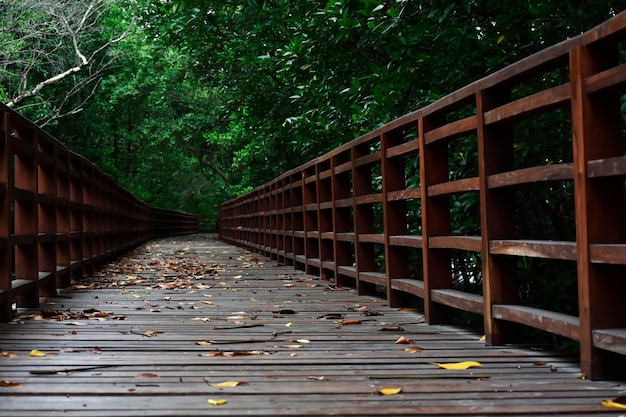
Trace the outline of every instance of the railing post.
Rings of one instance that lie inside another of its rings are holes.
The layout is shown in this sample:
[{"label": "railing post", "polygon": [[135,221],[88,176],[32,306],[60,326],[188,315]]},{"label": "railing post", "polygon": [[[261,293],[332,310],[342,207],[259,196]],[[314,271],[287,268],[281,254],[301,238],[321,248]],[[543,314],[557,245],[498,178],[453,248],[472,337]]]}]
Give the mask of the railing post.
[{"label": "railing post", "polygon": [[352,163],[353,197],[354,230],[355,246],[356,280],[356,287],[359,294],[364,295],[373,295],[377,292],[375,286],[361,279],[360,276],[361,272],[376,271],[375,249],[373,244],[364,241],[363,234],[374,234],[374,212],[372,203],[361,203],[359,197],[370,195],[373,193],[372,172],[370,165],[358,165],[357,161],[359,158],[370,154],[370,145],[366,143],[352,147]]},{"label": "railing post", "polygon": [[607,176],[600,178],[590,178],[588,170],[590,161],[623,156],[622,132],[619,89],[605,89],[590,96],[585,90],[585,80],[590,76],[618,63],[618,48],[613,42],[577,47],[570,53],[570,67],[574,165],[575,173],[574,178],[577,244],[581,366],[583,372],[593,379],[610,377],[612,373],[618,373],[626,367],[624,355],[618,359],[615,354],[594,347],[594,330],[626,327],[626,317],[623,313],[626,291],[625,266],[593,262],[590,251],[593,244],[609,244],[624,243],[624,181],[622,176]]},{"label": "railing post", "polygon": [[3,110],[0,114],[0,152],[0,321],[7,321],[12,313],[11,305],[12,295],[12,267],[11,256],[12,250],[10,238],[11,210],[11,204],[12,196],[9,185],[10,150],[10,146],[8,113]]},{"label": "railing post", "polygon": [[407,231],[407,207],[406,200],[389,201],[388,195],[390,192],[404,190],[406,186],[406,180],[405,176],[406,166],[404,158],[391,159],[387,155],[388,149],[403,142],[403,133],[383,133],[381,137],[381,157],[383,189],[383,208],[385,243],[385,265],[387,284],[387,299],[390,306],[395,307],[403,305],[406,298],[405,293],[393,290],[392,280],[396,278],[407,278],[411,275],[408,258],[409,254],[408,248],[403,246],[391,246],[389,237],[397,235],[405,235]]},{"label": "railing post", "polygon": [[450,200],[448,196],[438,196],[430,197],[428,194],[430,186],[443,183],[448,181],[448,146],[443,140],[428,144],[425,139],[426,133],[445,122],[432,116],[420,117],[418,126],[420,151],[420,178],[422,214],[423,258],[424,302],[424,312],[427,321],[432,324],[449,322],[451,315],[449,307],[433,302],[431,295],[431,289],[452,289],[451,266],[451,261],[448,250],[431,248],[429,241],[430,237],[450,235]]},{"label": "railing post", "polygon": [[490,254],[489,242],[494,239],[514,239],[516,235],[515,218],[515,189],[506,187],[495,189],[489,189],[488,176],[514,169],[514,149],[512,124],[506,123],[486,126],[483,115],[488,111],[510,101],[510,93],[508,89],[487,90],[479,91],[476,95],[478,125],[477,129],[478,143],[478,165],[480,187],[481,227],[482,253],[484,330],[488,344],[496,345],[511,342],[514,335],[512,329],[514,325],[510,322],[498,321],[492,318],[492,306],[496,304],[518,304],[517,258]]}]

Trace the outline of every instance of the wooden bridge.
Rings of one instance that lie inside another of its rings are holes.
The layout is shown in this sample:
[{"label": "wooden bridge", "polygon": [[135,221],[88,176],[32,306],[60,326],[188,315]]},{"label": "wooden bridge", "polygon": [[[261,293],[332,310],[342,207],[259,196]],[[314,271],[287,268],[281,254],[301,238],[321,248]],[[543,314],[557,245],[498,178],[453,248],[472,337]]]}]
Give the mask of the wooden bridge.
[{"label": "wooden bridge", "polygon": [[[589,379],[626,379],[626,243],[624,126],[622,106],[626,77],[625,50],[626,12],[593,30],[542,51],[293,170],[220,207],[219,236],[197,235],[198,216],[148,207],[91,164],[6,107],[0,108],[0,314],[5,323],[0,325],[0,416],[97,415],[420,415],[625,414],[600,404],[604,399],[624,403],[625,384]],[[518,202],[533,186],[572,189],[575,212],[574,240],[558,241],[518,236],[515,214]],[[578,292],[577,316],[521,303],[518,279],[525,260],[537,258],[551,265],[565,261],[575,266]],[[518,124],[549,114],[567,115],[571,134],[565,159],[529,166],[516,153]],[[581,355],[573,359],[517,340],[519,324],[578,341]],[[477,154],[467,178],[451,177],[450,152],[458,141],[473,143]],[[457,256],[481,260],[471,279],[483,284],[473,293],[454,286]],[[461,198],[475,199],[481,229],[473,235],[459,234],[464,218],[450,209]],[[451,326],[457,311],[481,315],[484,330],[474,333]],[[555,81],[549,89],[534,89],[536,79]],[[134,248],[139,248],[119,262],[115,257]]]},{"label": "wooden bridge", "polygon": [[[539,346],[486,346],[480,334],[449,326],[427,325],[420,311],[390,307],[379,297],[359,296],[356,292],[217,240],[216,235],[193,235],[153,240],[47,301],[38,309],[22,309],[10,324],[0,325],[0,381],[8,381],[0,389],[0,417],[94,416],[191,416],[350,415],[354,416],[477,415],[541,415],[561,413],[569,416],[624,415],[624,411],[609,409],[601,404],[626,394],[626,383],[584,380],[576,359],[552,353]],[[477,362],[468,369],[444,369],[435,364]]]}]

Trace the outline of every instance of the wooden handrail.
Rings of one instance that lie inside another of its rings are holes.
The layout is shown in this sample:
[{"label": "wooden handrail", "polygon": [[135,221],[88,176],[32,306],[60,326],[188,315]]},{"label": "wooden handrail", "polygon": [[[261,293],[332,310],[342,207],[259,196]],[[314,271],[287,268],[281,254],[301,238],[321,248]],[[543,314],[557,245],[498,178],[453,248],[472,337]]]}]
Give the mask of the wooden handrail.
[{"label": "wooden handrail", "polygon": [[[220,207],[219,230],[221,239],[256,251],[309,272],[357,288],[361,294],[375,294],[384,286],[390,306],[404,306],[415,296],[423,299],[426,318],[431,323],[451,323],[450,308],[483,314],[487,344],[504,344],[515,340],[515,322],[580,341],[581,370],[590,378],[626,377],[626,245],[624,191],[626,172],[620,98],[626,86],[626,66],[619,63],[620,44],[626,40],[626,11],[582,35],[557,44],[467,86],[419,110],[412,112],[297,168]],[[568,185],[575,192],[576,241],[531,240],[517,235],[515,195],[529,185],[543,185],[556,182]],[[578,317],[520,304],[517,278],[522,257],[577,263]],[[514,156],[518,138],[513,139],[516,124],[550,112],[571,114],[571,148],[572,160],[544,166],[516,166]],[[481,255],[482,294],[470,294],[453,288],[452,252]],[[479,155],[474,177],[450,179],[449,146],[459,139],[473,140]],[[473,195],[480,205],[480,231],[478,236],[456,236],[452,232],[464,219],[452,217],[450,207],[453,198]],[[511,97],[516,88],[552,71],[569,74],[569,82],[521,97]]]},{"label": "wooden handrail", "polygon": [[57,289],[69,286],[70,282],[89,272],[98,264],[154,237],[197,232],[198,228],[198,216],[150,207],[87,160],[71,151],[28,120],[4,105],[0,106],[0,321],[10,319],[14,302],[18,307],[38,307],[39,297],[56,295]]}]

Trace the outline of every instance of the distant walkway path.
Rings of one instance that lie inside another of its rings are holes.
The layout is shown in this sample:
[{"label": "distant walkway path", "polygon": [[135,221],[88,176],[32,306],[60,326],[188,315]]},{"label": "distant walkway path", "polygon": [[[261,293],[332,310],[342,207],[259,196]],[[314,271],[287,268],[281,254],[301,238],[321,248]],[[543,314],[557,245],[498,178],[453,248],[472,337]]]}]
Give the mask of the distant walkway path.
[{"label": "distant walkway path", "polygon": [[[13,323],[0,326],[0,416],[14,417],[83,416],[136,416],[353,415],[357,416],[462,415],[541,415],[560,413],[570,416],[626,414],[626,410],[609,410],[600,403],[626,394],[626,383],[584,381],[576,364],[543,351],[505,347],[486,347],[479,336],[459,329],[425,325],[419,312],[391,310],[381,300],[358,296],[352,291],[335,288],[319,279],[218,241],[215,235],[194,235],[151,241],[56,298],[48,300],[41,311],[25,312]],[[453,363],[473,360],[483,366],[463,370],[443,369],[432,363]],[[395,389],[396,395],[382,395],[377,390]]]}]

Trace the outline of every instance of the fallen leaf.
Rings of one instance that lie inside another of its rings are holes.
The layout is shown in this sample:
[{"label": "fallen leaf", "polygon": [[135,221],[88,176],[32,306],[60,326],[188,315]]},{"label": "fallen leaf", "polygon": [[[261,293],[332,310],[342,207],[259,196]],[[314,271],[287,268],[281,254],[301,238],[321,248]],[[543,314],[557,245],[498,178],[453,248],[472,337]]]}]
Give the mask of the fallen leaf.
[{"label": "fallen leaf", "polygon": [[486,335],[484,335],[478,340],[481,341],[486,341]]},{"label": "fallen leaf", "polygon": [[47,354],[38,350],[34,349],[29,354],[30,357],[43,357],[47,356]]},{"label": "fallen leaf", "polygon": [[238,276],[233,276],[233,279],[238,279],[242,278],[242,275],[236,275]]},{"label": "fallen leaf", "polygon": [[601,403],[604,407],[612,409],[626,409],[626,404],[620,402],[620,399],[624,400],[624,402],[626,402],[626,398],[622,396],[617,398],[613,400],[602,400]]},{"label": "fallen leaf", "polygon": [[397,344],[411,344],[413,343],[412,339],[402,336],[394,342]]},{"label": "fallen leaf", "polygon": [[79,322],[73,321],[75,322],[66,323],[66,325],[77,326],[84,326],[88,325],[85,323]]},{"label": "fallen leaf", "polygon": [[297,349],[302,348],[302,345],[284,345],[281,347],[292,349]]},{"label": "fallen leaf", "polygon": [[441,363],[429,362],[432,364],[437,366],[441,368],[452,370],[463,370],[467,369],[471,367],[480,367],[483,365],[478,362],[472,361],[463,361],[465,362],[451,363]]},{"label": "fallen leaf", "polygon": [[215,384],[209,383],[210,386],[217,387],[233,387],[243,385],[247,385],[247,383],[243,381],[224,381],[226,382],[216,383]]},{"label": "fallen leaf", "polygon": [[338,323],[341,325],[352,325],[361,324],[361,321],[359,320],[342,320]]},{"label": "fallen leaf", "polygon": [[534,361],[534,365],[538,366],[542,366],[548,364],[544,361],[536,361],[535,363]]},{"label": "fallen leaf", "polygon": [[404,331],[404,329],[400,326],[399,326],[395,325],[397,326],[384,327],[378,330],[381,331]]},{"label": "fallen leaf", "polygon": [[200,342],[195,342],[196,345],[211,345],[214,343],[210,341],[198,341]]},{"label": "fallen leaf", "polygon": [[208,403],[214,406],[219,406],[223,405],[227,403],[227,400],[225,399],[216,400],[212,399],[208,399]]},{"label": "fallen leaf", "polygon": [[155,373],[140,373],[142,374],[135,375],[134,378],[159,378],[159,375]]},{"label": "fallen leaf", "polygon": [[5,380],[0,380],[0,387],[7,388],[21,388],[22,386],[22,384],[21,383]]},{"label": "fallen leaf", "polygon": [[390,388],[384,388],[376,390],[382,395],[395,395],[400,393],[401,391],[402,393],[402,388],[400,387],[392,387]]},{"label": "fallen leaf", "polygon": [[292,322],[288,322],[290,323],[286,323],[285,326],[287,327],[291,327],[292,326]]},{"label": "fallen leaf", "polygon": [[296,342],[303,344],[307,344],[311,342],[307,339],[297,339]]},{"label": "fallen leaf", "polygon": [[411,346],[404,349],[404,350],[411,353],[417,353],[422,351],[424,349],[418,346]]},{"label": "fallen leaf", "polygon": [[308,376],[307,379],[312,380],[316,380],[321,381],[325,379],[325,377],[323,376]]},{"label": "fallen leaf", "polygon": [[160,334],[164,332],[157,330],[148,330],[144,332],[139,333],[144,336],[151,337],[157,334]]}]

